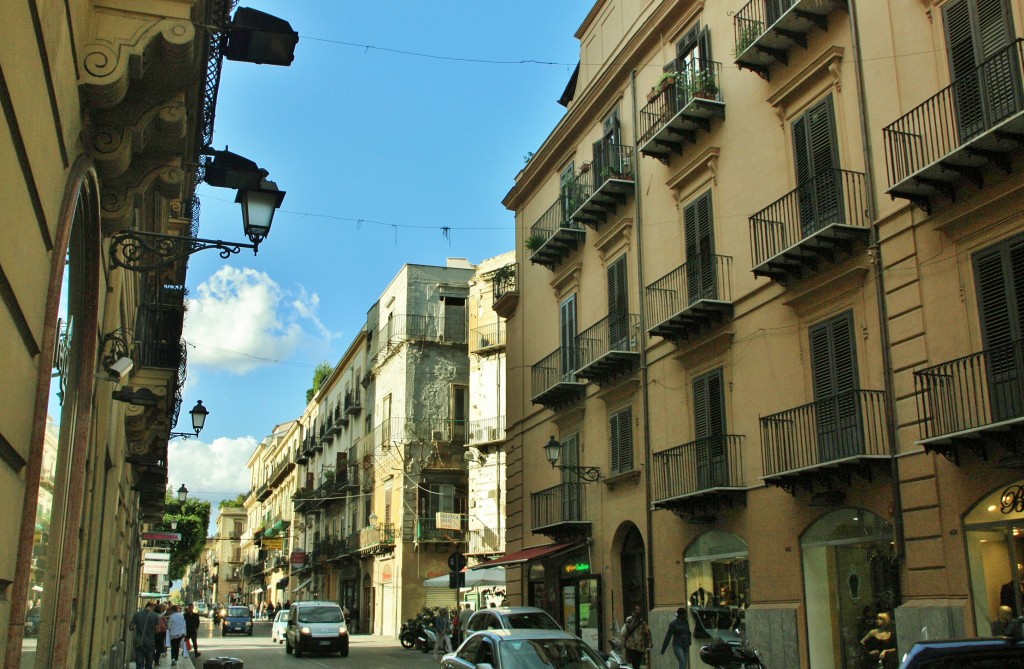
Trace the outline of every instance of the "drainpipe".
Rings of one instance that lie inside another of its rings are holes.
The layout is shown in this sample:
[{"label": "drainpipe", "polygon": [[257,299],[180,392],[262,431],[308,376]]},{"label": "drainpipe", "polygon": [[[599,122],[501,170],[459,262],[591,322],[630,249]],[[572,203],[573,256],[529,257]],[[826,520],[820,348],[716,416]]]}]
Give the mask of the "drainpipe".
[{"label": "drainpipe", "polygon": [[639,126],[635,77],[637,72],[634,68],[630,75],[630,90],[633,115],[633,146],[635,194],[635,220],[639,298],[638,310],[640,331],[637,338],[640,357],[640,363],[643,434],[643,446],[645,474],[645,506],[647,538],[647,611],[650,611],[655,600],[654,560],[655,536],[653,529],[653,513],[651,500],[652,480],[652,467],[648,389],[648,372],[646,348],[644,341],[646,329],[646,319],[643,295],[644,283],[642,229],[642,201],[639,174],[639,150],[637,132]]},{"label": "drainpipe", "polygon": [[872,157],[872,147],[867,105],[865,98],[866,91],[855,0],[849,0],[849,12],[858,94],[858,116],[863,143],[868,213],[871,222],[869,248],[869,255],[874,271],[876,300],[879,318],[879,335],[884,374],[883,379],[885,393],[886,421],[887,436],[889,440],[890,470],[892,485],[894,545],[895,551],[894,558],[898,563],[904,559],[905,545],[899,472],[897,457],[899,450],[896,422],[895,387],[891,357],[891,341],[887,305],[885,298],[885,278],[880,243],[880,232],[878,228],[876,193]]}]

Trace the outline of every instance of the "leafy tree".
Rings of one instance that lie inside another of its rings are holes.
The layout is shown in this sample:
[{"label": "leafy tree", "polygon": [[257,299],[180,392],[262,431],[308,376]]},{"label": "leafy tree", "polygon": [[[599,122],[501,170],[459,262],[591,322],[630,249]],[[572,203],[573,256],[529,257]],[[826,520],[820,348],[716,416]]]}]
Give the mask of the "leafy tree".
[{"label": "leafy tree", "polygon": [[[196,561],[199,557],[205,545],[208,525],[210,520],[211,506],[209,502],[188,498],[184,504],[180,503],[174,493],[168,488],[165,499],[162,531],[172,531],[181,534],[181,539],[172,547],[169,569],[169,579],[174,580],[182,577],[186,566]],[[177,523],[176,529],[171,528],[172,521]]]},{"label": "leafy tree", "polygon": [[221,500],[218,505],[218,508],[222,510],[226,508],[240,508],[244,507],[244,503],[249,493],[242,492],[235,499],[229,499]]},{"label": "leafy tree", "polygon": [[326,361],[322,361],[315,367],[313,375],[313,383],[312,388],[306,390],[306,403],[308,404],[319,390],[324,382],[330,375],[333,370],[332,366]]}]

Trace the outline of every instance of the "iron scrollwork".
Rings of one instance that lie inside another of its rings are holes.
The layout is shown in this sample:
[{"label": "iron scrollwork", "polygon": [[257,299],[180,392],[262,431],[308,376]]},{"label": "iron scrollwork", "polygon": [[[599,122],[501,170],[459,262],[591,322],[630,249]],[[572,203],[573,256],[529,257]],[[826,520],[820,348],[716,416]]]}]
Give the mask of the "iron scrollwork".
[{"label": "iron scrollwork", "polygon": [[121,267],[134,271],[147,271],[164,267],[200,251],[213,248],[218,250],[221,258],[226,259],[239,252],[243,248],[258,250],[257,245],[189,237],[179,237],[139,231],[121,231],[112,236],[110,249],[111,263],[114,268]]},{"label": "iron scrollwork", "polygon": [[66,322],[59,318],[56,325],[57,333],[52,366],[54,370],[54,375],[58,380],[58,388],[56,394],[59,405],[63,406],[63,400],[66,394],[68,378],[71,340],[73,335],[73,317],[69,316]]},{"label": "iron scrollwork", "polygon": [[1003,492],[1001,496],[1000,511],[1003,514],[1020,513],[1024,512],[1024,485],[1008,486]]}]

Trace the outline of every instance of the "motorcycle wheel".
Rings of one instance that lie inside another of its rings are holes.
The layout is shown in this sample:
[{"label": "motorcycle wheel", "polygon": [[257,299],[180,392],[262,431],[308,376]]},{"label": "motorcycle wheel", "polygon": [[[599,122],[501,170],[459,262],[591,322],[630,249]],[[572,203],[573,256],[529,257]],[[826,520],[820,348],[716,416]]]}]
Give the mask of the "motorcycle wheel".
[{"label": "motorcycle wheel", "polygon": [[425,642],[424,642],[420,644],[420,648],[421,652],[425,654],[429,652],[431,652],[432,648]]},{"label": "motorcycle wheel", "polygon": [[403,633],[400,638],[400,642],[403,648],[408,649],[412,649],[414,645],[414,640],[409,633]]}]

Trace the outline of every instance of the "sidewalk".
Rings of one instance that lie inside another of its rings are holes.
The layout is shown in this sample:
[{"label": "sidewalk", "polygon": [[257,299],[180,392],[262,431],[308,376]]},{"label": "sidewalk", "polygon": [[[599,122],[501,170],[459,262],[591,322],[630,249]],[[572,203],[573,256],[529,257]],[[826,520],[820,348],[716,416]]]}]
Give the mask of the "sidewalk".
[{"label": "sidewalk", "polygon": [[[196,669],[196,665],[193,662],[193,658],[179,657],[177,665],[174,665],[176,669]],[[169,654],[164,654],[159,662],[154,664],[154,667],[165,668],[171,667],[171,660]],[[129,669],[137,669],[134,661],[130,661],[128,665]]]}]

